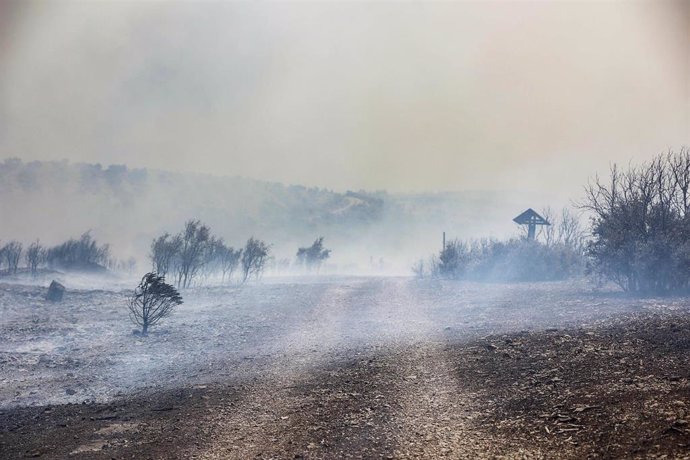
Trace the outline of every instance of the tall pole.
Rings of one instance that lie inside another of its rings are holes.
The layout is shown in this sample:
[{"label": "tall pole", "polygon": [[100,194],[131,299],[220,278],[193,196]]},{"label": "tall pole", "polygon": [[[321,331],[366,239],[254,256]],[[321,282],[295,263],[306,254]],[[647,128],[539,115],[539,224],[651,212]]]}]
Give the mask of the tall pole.
[{"label": "tall pole", "polygon": [[443,235],[443,243],[442,250],[445,250],[446,246],[446,233],[444,230]]}]

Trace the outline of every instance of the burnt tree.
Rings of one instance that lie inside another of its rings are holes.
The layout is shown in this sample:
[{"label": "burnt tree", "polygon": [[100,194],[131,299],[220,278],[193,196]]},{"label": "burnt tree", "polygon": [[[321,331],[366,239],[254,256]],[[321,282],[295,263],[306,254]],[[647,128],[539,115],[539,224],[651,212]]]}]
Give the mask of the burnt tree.
[{"label": "burnt tree", "polygon": [[623,170],[615,165],[611,168],[607,181],[595,176],[586,189],[586,198],[582,207],[592,212],[592,239],[587,246],[592,262],[592,270],[603,278],[613,281],[626,291],[639,292],[669,292],[690,289],[690,150],[683,148],[677,153],[671,152],[657,156],[652,161]]},{"label": "burnt tree", "polygon": [[149,328],[155,325],[172,313],[175,307],[183,303],[182,297],[176,289],[171,285],[166,283],[164,276],[153,273],[147,273],[136,288],[129,300],[128,306],[131,320],[142,328],[142,334],[147,334]]},{"label": "burnt tree", "polygon": [[219,252],[219,263],[222,275],[222,280],[225,281],[226,277],[229,281],[232,277],[232,275],[239,265],[243,250],[239,249],[235,250],[233,247],[223,246]]},{"label": "burnt tree", "polygon": [[252,275],[258,279],[262,274],[270,252],[270,246],[261,240],[251,237],[247,242],[241,256],[241,261],[243,273],[243,282],[246,282]]},{"label": "burnt tree", "polygon": [[178,253],[182,243],[180,235],[173,236],[166,232],[166,233],[157,238],[152,241],[149,257],[152,263],[153,271],[164,276],[173,269]]},{"label": "burnt tree", "polygon": [[189,287],[200,269],[207,261],[206,255],[207,255],[209,246],[213,241],[211,236],[209,227],[203,224],[198,220],[190,220],[185,223],[185,229],[179,236],[181,240],[176,267],[177,286],[183,288]]},{"label": "burnt tree", "polygon": [[25,260],[28,268],[31,274],[35,276],[37,273],[39,266],[44,263],[46,255],[46,251],[44,247],[37,240],[30,244],[25,253]]},{"label": "burnt tree", "polygon": [[23,247],[21,243],[17,241],[12,241],[3,246],[0,251],[7,264],[8,268],[8,273],[13,274],[17,274],[19,262],[23,251]]},{"label": "burnt tree", "polygon": [[298,248],[296,256],[299,263],[309,270],[315,269],[318,271],[323,261],[329,258],[332,251],[324,248],[323,243],[324,237],[320,237],[315,240],[311,246]]}]

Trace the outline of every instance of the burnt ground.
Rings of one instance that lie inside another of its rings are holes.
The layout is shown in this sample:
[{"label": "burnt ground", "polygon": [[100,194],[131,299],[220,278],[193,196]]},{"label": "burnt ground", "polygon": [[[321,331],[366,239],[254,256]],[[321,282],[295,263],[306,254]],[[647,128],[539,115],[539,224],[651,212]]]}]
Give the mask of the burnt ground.
[{"label": "burnt ground", "polygon": [[[15,361],[28,368],[26,382],[13,384],[18,396],[4,399],[0,415],[0,458],[477,458],[690,458],[690,361],[690,317],[685,299],[633,299],[610,293],[592,293],[581,286],[543,285],[501,287],[489,286],[418,285],[408,280],[349,281],[349,290],[337,285],[339,299],[319,295],[311,310],[303,310],[296,332],[278,335],[278,326],[265,327],[273,341],[279,341],[283,353],[251,343],[252,359],[229,357],[205,373],[187,363],[173,370],[191,375],[159,386],[129,384],[107,390],[102,401],[85,391],[85,398],[52,404],[56,396],[36,394],[28,401],[23,389],[40,388],[41,363],[64,359],[59,352],[43,353],[34,366],[7,350],[1,376],[5,377]],[[101,388],[103,383],[84,375],[81,387]],[[381,327],[399,325],[397,335],[387,336]],[[286,297],[275,297],[281,304],[296,287],[282,284]],[[117,364],[105,362],[92,370],[97,373]],[[17,326],[8,320],[5,331]],[[323,350],[312,348],[321,341]]]}]

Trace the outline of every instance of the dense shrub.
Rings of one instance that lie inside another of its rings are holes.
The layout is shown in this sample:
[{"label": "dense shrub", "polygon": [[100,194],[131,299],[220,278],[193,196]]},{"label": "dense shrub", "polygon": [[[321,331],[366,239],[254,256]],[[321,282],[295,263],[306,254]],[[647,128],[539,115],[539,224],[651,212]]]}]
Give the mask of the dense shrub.
[{"label": "dense shrub", "polygon": [[584,266],[584,255],[574,247],[559,243],[548,245],[534,240],[514,238],[506,241],[490,240],[471,242],[451,241],[430,264],[431,275],[442,278],[487,281],[540,281],[565,279],[582,273]]},{"label": "dense shrub", "polygon": [[19,261],[23,252],[23,246],[20,242],[16,241],[10,241],[1,248],[0,249],[0,254],[1,258],[5,261],[7,265],[7,269],[8,273],[12,274],[16,274],[18,270]]},{"label": "dense shrub", "polygon": [[46,255],[47,264],[52,268],[69,270],[92,271],[105,271],[105,266],[109,259],[110,250],[107,244],[101,245],[91,236],[90,232],[86,232],[78,239],[73,238],[61,244],[47,250]]},{"label": "dense shrub", "polygon": [[652,161],[621,171],[615,164],[611,169],[607,183],[596,177],[586,189],[586,199],[583,207],[592,212],[592,240],[588,246],[588,253],[591,258],[591,271],[603,278],[615,282],[624,290],[634,292],[665,292],[687,290],[690,286],[690,190],[690,152],[686,147],[679,152],[656,156]]},{"label": "dense shrub", "polygon": [[537,240],[531,240],[525,236],[504,241],[489,239],[466,242],[454,239],[448,242],[438,255],[431,258],[427,264],[422,259],[413,266],[413,272],[420,278],[428,276],[440,278],[488,281],[535,281],[560,280],[583,274],[586,265],[584,250],[584,233],[577,216],[566,208],[557,216],[551,209],[547,208],[541,212],[552,225],[542,227]]},{"label": "dense shrub", "polygon": [[323,245],[324,237],[320,237],[315,240],[311,246],[298,248],[296,255],[298,263],[308,270],[316,270],[318,271],[323,261],[329,258],[331,253],[331,249],[325,249]]}]

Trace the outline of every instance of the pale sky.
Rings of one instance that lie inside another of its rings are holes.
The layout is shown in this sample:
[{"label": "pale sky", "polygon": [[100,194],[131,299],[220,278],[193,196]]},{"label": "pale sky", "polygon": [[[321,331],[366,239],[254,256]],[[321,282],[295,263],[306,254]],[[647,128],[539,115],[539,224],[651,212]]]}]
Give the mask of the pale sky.
[{"label": "pale sky", "polygon": [[610,162],[638,161],[690,143],[690,0],[634,2],[404,2],[239,3],[217,2],[9,2],[0,0],[0,158],[17,157],[27,160],[69,160],[240,176],[341,190],[350,189],[417,191],[489,189],[525,189],[547,194],[577,195],[589,176],[606,170]]}]

